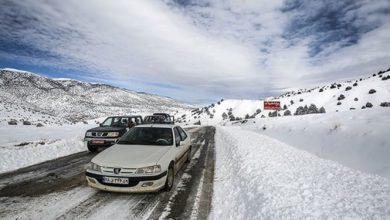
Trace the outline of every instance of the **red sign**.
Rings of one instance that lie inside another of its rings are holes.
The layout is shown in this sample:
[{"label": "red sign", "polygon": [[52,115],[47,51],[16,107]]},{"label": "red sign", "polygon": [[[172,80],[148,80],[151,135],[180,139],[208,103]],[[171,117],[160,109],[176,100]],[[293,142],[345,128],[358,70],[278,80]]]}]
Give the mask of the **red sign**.
[{"label": "red sign", "polygon": [[281,106],[280,108],[280,101],[264,101],[264,110],[280,110]]}]

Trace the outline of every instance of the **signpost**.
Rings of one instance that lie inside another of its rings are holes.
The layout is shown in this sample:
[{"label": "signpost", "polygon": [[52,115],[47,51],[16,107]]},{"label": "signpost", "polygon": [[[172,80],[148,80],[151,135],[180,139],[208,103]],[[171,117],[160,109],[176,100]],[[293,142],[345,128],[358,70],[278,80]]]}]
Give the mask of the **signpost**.
[{"label": "signpost", "polygon": [[276,110],[276,117],[278,117],[278,112],[281,108],[280,105],[280,101],[264,101],[264,110]]},{"label": "signpost", "polygon": [[280,108],[280,101],[264,101],[264,110],[280,110],[281,106]]}]

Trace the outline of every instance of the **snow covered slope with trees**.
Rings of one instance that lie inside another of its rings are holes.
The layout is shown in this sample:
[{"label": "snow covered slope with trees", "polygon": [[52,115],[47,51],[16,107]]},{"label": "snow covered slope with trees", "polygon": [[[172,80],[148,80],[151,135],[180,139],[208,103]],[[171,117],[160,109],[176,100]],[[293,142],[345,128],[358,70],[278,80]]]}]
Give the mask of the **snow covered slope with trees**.
[{"label": "snow covered slope with trees", "polygon": [[[281,102],[281,106],[283,110],[279,111],[280,116],[300,115],[313,113],[332,112],[354,111],[371,108],[377,108],[390,107],[390,68],[386,71],[381,71],[366,77],[361,78],[340,83],[334,83],[320,87],[309,89],[303,89],[289,92],[278,97],[270,97],[265,100],[277,100]],[[204,124],[217,124],[223,122],[245,119],[249,118],[276,117],[276,112],[263,109],[263,100],[223,100],[223,99],[206,107],[196,109],[191,112],[186,112],[179,116],[180,121],[184,123],[192,124],[199,121]]]},{"label": "snow covered slope with trees", "polygon": [[299,149],[304,150],[321,158],[336,161],[348,167],[372,174],[376,174],[390,179],[390,140],[388,135],[390,130],[390,70],[387,70],[354,80],[347,81],[342,83],[336,83],[312,89],[303,89],[287,93],[267,100],[279,100],[283,109],[278,112],[281,116],[275,117],[277,112],[263,109],[263,100],[222,100],[207,107],[196,109],[186,113],[180,118],[183,124],[192,124],[196,123],[216,125],[237,126],[266,135]]},{"label": "snow covered slope with trees", "polygon": [[131,91],[104,84],[88,83],[66,79],[53,79],[22,71],[10,69],[0,69],[0,123],[4,124],[13,118],[20,123],[25,120],[33,121],[37,123],[39,121],[44,124],[61,124],[112,115],[130,114],[160,112],[172,112],[188,110],[194,107],[170,98],[161,96]]}]

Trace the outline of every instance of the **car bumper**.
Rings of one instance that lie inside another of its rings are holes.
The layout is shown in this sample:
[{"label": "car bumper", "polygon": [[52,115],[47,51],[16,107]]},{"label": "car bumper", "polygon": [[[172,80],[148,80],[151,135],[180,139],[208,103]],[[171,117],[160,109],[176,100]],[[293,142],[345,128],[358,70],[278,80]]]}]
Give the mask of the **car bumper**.
[{"label": "car bumper", "polygon": [[[118,138],[95,138],[85,137],[84,140],[84,145],[86,148],[87,144],[89,144],[95,146],[103,147],[107,147],[111,146],[115,144]],[[94,140],[103,141],[103,143],[93,143]]]},{"label": "car bumper", "polygon": [[[133,177],[117,176],[98,174],[86,171],[86,178],[89,186],[102,190],[106,191],[117,192],[129,192],[127,193],[136,192],[154,192],[158,191],[164,187],[165,185],[167,175],[167,171],[155,176],[143,176]],[[130,183],[126,185],[115,184],[111,183],[103,183],[103,176],[113,177],[128,178]]]}]

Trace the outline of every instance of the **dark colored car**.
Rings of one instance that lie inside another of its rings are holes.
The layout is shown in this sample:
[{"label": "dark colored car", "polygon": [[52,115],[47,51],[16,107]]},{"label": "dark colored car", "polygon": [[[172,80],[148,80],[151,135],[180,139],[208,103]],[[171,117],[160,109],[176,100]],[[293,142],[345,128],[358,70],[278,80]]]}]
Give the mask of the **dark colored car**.
[{"label": "dark colored car", "polygon": [[165,113],[154,113],[153,115],[147,116],[144,119],[144,123],[147,124],[174,124],[174,116],[170,116],[169,114]]},{"label": "dark colored car", "polygon": [[115,144],[118,139],[124,134],[132,127],[136,125],[143,124],[143,120],[142,117],[137,115],[138,116],[113,116],[106,119],[101,123],[99,127],[93,128],[88,130],[85,135],[84,142],[87,146],[88,150],[92,152],[96,152],[100,147],[109,147]]}]

